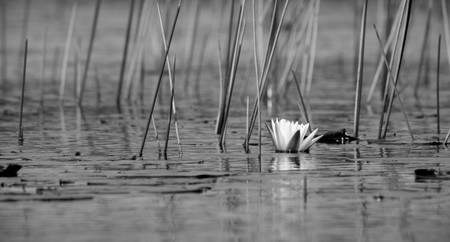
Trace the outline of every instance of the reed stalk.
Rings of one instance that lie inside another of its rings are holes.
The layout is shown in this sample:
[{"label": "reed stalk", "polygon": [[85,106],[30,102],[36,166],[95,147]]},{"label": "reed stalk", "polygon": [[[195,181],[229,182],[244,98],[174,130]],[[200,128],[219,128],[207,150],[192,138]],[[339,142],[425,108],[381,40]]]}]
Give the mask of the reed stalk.
[{"label": "reed stalk", "polygon": [[236,43],[232,43],[233,37],[233,24],[234,16],[235,0],[231,0],[231,5],[229,22],[228,29],[228,36],[226,54],[226,73],[225,80],[228,80],[229,71],[231,68],[231,64],[230,62],[231,56],[233,53],[231,50],[232,46],[236,45],[234,44]]},{"label": "reed stalk", "polygon": [[74,64],[74,84],[75,88],[74,89],[75,93],[74,97],[78,100],[81,94],[81,68],[82,64],[81,55],[81,39],[79,38],[75,47]]},{"label": "reed stalk", "polygon": [[[399,38],[403,20],[407,5],[407,0],[403,0],[403,6],[400,6],[401,9],[400,20],[397,27],[396,31],[396,38],[392,50],[393,48],[393,53],[391,56],[389,67],[392,71],[394,65],[397,49]],[[382,110],[380,114],[379,126],[377,138],[381,140],[382,136],[383,124],[385,120],[384,116],[386,111],[387,104],[389,96],[388,95],[389,86],[388,84],[390,76],[389,71],[387,77],[385,81],[386,82],[384,86],[385,88],[383,95]]]},{"label": "reed stalk", "polygon": [[227,93],[227,97],[225,105],[225,110],[223,121],[224,119],[220,138],[220,142],[223,146],[225,143],[225,136],[228,118],[232,97],[236,76],[238,64],[239,64],[240,55],[245,29],[245,21],[243,18],[244,8],[245,4],[245,0],[242,1],[241,10],[237,29],[238,31],[236,37],[238,37],[238,42],[237,40],[236,45],[234,48],[235,52],[232,56],[232,63],[231,70],[228,83],[229,83]]},{"label": "reed stalk", "polygon": [[[259,76],[260,78],[258,67],[258,52],[256,32],[256,21],[255,0],[252,1],[253,31],[253,38],[254,42],[253,47],[254,55],[255,77],[257,94],[258,116],[258,158],[260,161],[261,157],[261,104],[260,87]],[[246,141],[247,153],[248,151],[249,144],[250,136],[249,138],[248,121],[248,96],[247,98],[247,120],[246,118],[247,123],[246,127],[247,129],[246,133],[247,133]]]},{"label": "reed stalk", "polygon": [[46,65],[47,59],[47,45],[48,29],[46,25],[44,31],[43,45],[42,47],[43,53],[41,69],[40,91],[40,103],[41,109],[42,111],[44,107],[45,79]]},{"label": "reed stalk", "polygon": [[97,66],[94,65],[95,80],[96,90],[96,102],[98,106],[100,105],[101,101],[101,88],[100,79]]},{"label": "reed stalk", "polygon": [[386,68],[388,71],[388,77],[390,77],[390,82],[393,87],[393,89],[398,98],[405,121],[412,141],[415,139],[412,132],[406,113],[400,94],[395,84],[394,76],[390,67],[387,59],[387,55],[384,49],[385,49],[383,45],[382,41],[378,32],[375,25],[374,24],[374,29],[377,36],[378,41],[380,45],[380,51],[382,51],[382,58],[384,61]]},{"label": "reed stalk", "polygon": [[[376,86],[380,78],[380,76],[384,76],[382,74],[384,63],[383,58],[380,58],[378,62],[377,68],[374,75],[371,86],[368,93],[366,103],[369,104],[371,103],[375,89]],[[391,47],[393,43],[394,37],[396,32],[396,28],[392,27],[391,26],[390,31],[384,48],[384,52],[388,52]],[[398,26],[398,24],[400,20],[401,12],[402,8],[399,8],[396,14],[396,16],[393,22],[393,26]]]},{"label": "reed stalk", "polygon": [[131,0],[131,2],[129,12],[128,21],[125,40],[123,51],[121,66],[118,85],[116,100],[116,105],[120,111],[122,93],[122,89],[124,78],[125,70],[127,62],[129,44],[130,38],[133,19],[134,8],[135,0]]},{"label": "reed stalk", "polygon": [[[170,103],[171,107],[172,105],[171,110],[173,110],[174,123],[177,140],[180,156],[182,153],[182,148],[181,143],[178,126],[177,110],[176,106],[175,97],[172,98]],[[158,14],[160,22],[161,35],[163,40],[163,45],[166,52],[168,47],[167,42],[165,36],[165,32],[164,25],[162,21],[162,18],[161,11],[158,3],[157,6]],[[174,89],[175,67],[175,59],[173,66],[174,66],[173,73],[170,64],[170,57],[169,59],[168,55],[166,60],[168,64],[169,81],[171,90],[172,89]]]},{"label": "reed stalk", "polygon": [[102,0],[97,0],[95,9],[93,22],[91,30],[90,38],[89,43],[87,55],[87,58],[85,64],[83,75],[81,81],[81,89],[78,98],[78,105],[82,106],[82,101],[88,73],[90,65],[91,58],[94,41],[96,34],[98,19],[100,9]]},{"label": "reed stalk", "polygon": [[414,96],[418,101],[419,99],[418,94],[418,90],[420,82],[422,71],[422,69],[424,62],[426,50],[428,45],[429,33],[431,22],[431,14],[433,6],[433,1],[428,1],[427,17],[426,22],[425,31],[423,37],[423,42],[421,50],[419,63],[417,76],[416,79],[414,89]]},{"label": "reed stalk", "polygon": [[60,82],[59,99],[60,103],[63,103],[64,99],[64,93],[66,81],[67,70],[70,52],[71,42],[72,42],[72,38],[74,27],[77,11],[77,2],[74,2],[72,9],[71,15],[68,32],[67,36],[66,41],[63,59],[62,64],[61,77]]},{"label": "reed stalk", "polygon": [[[164,150],[163,154],[165,159],[167,160],[167,151],[169,138],[170,132],[171,123],[173,107],[175,105],[171,105],[174,103],[174,88],[175,82],[176,64],[176,56],[173,61],[173,71],[171,79],[172,79],[171,84],[171,91],[169,113],[167,129]],[[170,65],[170,62],[167,64]]]},{"label": "reed stalk", "polygon": [[[158,155],[158,157],[161,157],[162,153],[161,146],[159,139],[159,135],[157,129],[155,121],[153,115],[151,119],[152,122],[155,136],[155,140],[157,145]],[[141,155],[140,157],[142,157]]]},{"label": "reed stalk", "polygon": [[194,55],[196,48],[196,37],[197,37],[199,21],[201,13],[200,14],[201,5],[199,0],[197,0],[193,3],[192,4],[192,0],[191,0],[192,6],[195,10],[193,15],[190,16],[193,17],[193,20],[189,21],[188,30],[188,34],[186,44],[187,55],[185,55],[185,61],[187,65],[185,71],[184,91],[188,91],[190,87],[190,78],[192,70]]},{"label": "reed stalk", "polygon": [[[400,53],[397,64],[395,75],[396,75],[394,85],[395,86],[397,85],[401,68],[402,61],[407,38],[408,28],[410,20],[411,8],[411,0],[406,0],[407,2],[406,11],[404,20],[405,20],[403,28],[402,40],[402,44],[400,49]],[[395,92],[395,90],[393,89],[390,96],[386,119],[385,126],[383,133],[383,140],[386,136],[387,130],[389,123],[390,116]]]},{"label": "reed stalk", "polygon": [[17,76],[19,77],[21,73],[21,67],[22,61],[21,63],[23,52],[22,45],[27,37],[28,33],[29,21],[31,4],[31,0],[25,0],[24,12],[24,16],[21,30],[22,30],[20,38],[18,56],[17,61],[18,59],[18,63]]},{"label": "reed stalk", "polygon": [[312,132],[312,125],[309,118],[306,107],[303,97],[300,87],[300,86],[296,77],[295,71],[291,70],[293,77],[299,96],[300,102],[298,102],[299,109],[300,109],[306,121],[306,122],[310,124],[309,127],[309,132]]},{"label": "reed stalk", "polygon": [[[272,45],[269,45],[271,48],[267,50],[264,63],[264,67],[262,71],[262,75],[260,77],[259,83],[260,87],[260,91],[258,94],[261,98],[267,87],[267,83],[268,75],[272,62],[274,54],[278,41],[281,29],[289,2],[289,0],[286,0],[280,19],[279,24],[275,33]],[[257,107],[258,101],[257,103],[258,96],[255,98],[256,100],[253,108],[251,121],[250,124],[249,136],[251,136],[254,125],[257,117],[257,113],[258,111]],[[274,22],[274,14],[273,14],[271,23],[272,22]],[[270,37],[272,35],[269,35],[269,39]],[[276,9],[274,9],[275,13]]]},{"label": "reed stalk", "polygon": [[440,83],[440,58],[441,46],[441,35],[439,35],[438,42],[437,64],[436,81],[436,100],[437,118],[437,134],[439,138],[440,130],[440,97],[439,93]]},{"label": "reed stalk", "polygon": [[0,5],[1,25],[1,57],[2,67],[1,65],[2,91],[5,92],[6,90],[6,83],[8,75],[7,74],[7,51],[8,53],[7,46],[7,11],[7,2],[5,1],[0,1]]},{"label": "reed stalk", "polygon": [[[443,15],[444,29],[445,38],[447,53],[447,58],[450,60],[450,32],[449,21],[447,9],[447,5],[446,0],[441,0],[441,7]],[[448,63],[450,68],[450,62],[449,60]]]},{"label": "reed stalk", "polygon": [[445,146],[447,144],[450,137],[450,129],[446,136],[444,142]]},{"label": "reed stalk", "polygon": [[164,72],[166,61],[170,48],[172,41],[173,35],[177,22],[181,6],[181,0],[179,0],[175,17],[172,27],[164,57],[162,61],[162,64],[159,77],[155,91],[152,104],[150,111],[148,120],[143,138],[141,145],[140,151],[139,152],[139,156],[142,157],[143,155],[143,151],[148,133],[149,128],[151,119],[152,119],[153,113],[161,83]]},{"label": "reed stalk", "polygon": [[[131,91],[132,84],[136,71],[137,65],[139,64],[138,61],[142,59],[144,44],[147,35],[149,30],[148,23],[149,23],[147,14],[141,14],[139,21],[137,21],[141,24],[137,26],[136,37],[137,38],[131,52],[129,68],[128,68],[125,81],[125,87],[124,89],[127,95],[127,101],[131,101],[132,97],[131,96],[132,92]],[[146,13],[148,6],[147,2],[144,4],[142,12]],[[136,84],[133,86],[137,86]]]},{"label": "reed stalk", "polygon": [[61,51],[59,46],[54,47],[53,56],[52,67],[51,76],[50,81],[51,79],[51,85],[56,93],[58,93],[58,71],[59,67],[58,65],[60,62],[60,51]]},{"label": "reed stalk", "polygon": [[26,74],[27,62],[28,44],[28,40],[26,37],[25,42],[25,44],[23,62],[23,71],[22,76],[21,95],[20,114],[19,123],[18,145],[22,146],[24,141],[23,125],[23,116],[24,96],[25,88]]},{"label": "reed stalk", "polygon": [[206,35],[203,35],[201,43],[202,48],[201,48],[198,59],[198,65],[195,76],[194,88],[194,92],[200,102],[201,102],[200,87],[200,81],[202,77],[204,64],[204,61],[207,48],[208,41],[210,36],[209,34],[204,34]]},{"label": "reed stalk", "polygon": [[246,138],[244,146],[245,144],[245,152],[248,153],[249,153],[249,142],[248,137],[249,121],[249,98],[247,95],[246,100]]},{"label": "reed stalk", "polygon": [[238,23],[234,37],[234,44],[232,47],[228,47],[229,49],[231,48],[233,52],[231,56],[231,63],[230,67],[227,63],[227,68],[226,72],[224,85],[223,89],[224,91],[223,98],[223,107],[220,111],[218,122],[218,130],[217,134],[220,134],[220,144],[224,144],[225,140],[224,131],[226,130],[226,126],[229,109],[234,86],[236,71],[239,62],[240,52],[240,46],[242,43],[240,41],[243,34],[243,17],[245,6],[245,0],[242,0],[241,3],[238,18]]},{"label": "reed stalk", "polygon": [[308,60],[309,65],[307,77],[306,88],[306,93],[309,97],[311,90],[313,76],[314,66],[315,57],[317,41],[318,23],[318,19],[320,3],[320,0],[316,0],[315,3],[314,13],[313,18],[312,33],[311,40],[311,45],[310,50],[311,52],[309,56],[309,62]]},{"label": "reed stalk", "polygon": [[223,73],[221,59],[221,50],[220,43],[219,41],[218,53],[218,57],[219,75],[219,104],[217,117],[216,128],[215,130],[216,134],[220,134],[221,128],[221,120],[222,112],[224,109],[224,86]]},{"label": "reed stalk", "polygon": [[359,134],[359,126],[360,114],[361,98],[363,78],[363,70],[364,56],[365,40],[366,24],[367,16],[366,18],[367,12],[367,8],[368,0],[365,0],[363,8],[361,25],[359,45],[358,66],[357,70],[356,91],[355,99],[354,122],[354,134],[353,136],[357,138]]}]

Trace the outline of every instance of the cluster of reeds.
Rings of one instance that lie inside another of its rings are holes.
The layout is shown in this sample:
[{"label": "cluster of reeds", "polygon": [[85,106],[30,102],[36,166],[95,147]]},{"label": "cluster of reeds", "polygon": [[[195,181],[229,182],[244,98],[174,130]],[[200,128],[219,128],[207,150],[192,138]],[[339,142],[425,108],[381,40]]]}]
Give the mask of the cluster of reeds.
[{"label": "cluster of reeds", "polygon": [[[261,155],[261,123],[263,119],[262,110],[263,102],[278,97],[286,96],[293,84],[299,96],[298,106],[307,124],[311,121],[308,112],[308,102],[312,87],[317,40],[320,0],[298,1],[288,10],[289,0],[261,1],[252,0],[250,18],[247,0],[240,0],[220,4],[231,6],[226,19],[228,23],[226,41],[219,41],[218,47],[219,85],[219,103],[215,131],[221,145],[225,144],[229,117],[232,110],[233,95],[236,84],[245,39],[247,19],[252,20],[252,32],[253,62],[256,93],[252,104],[247,97],[247,122],[245,140],[245,151],[249,153],[249,146],[254,127],[258,125],[258,154]],[[122,101],[136,102],[143,97],[145,70],[145,49],[151,34],[152,4],[156,5],[163,45],[158,78],[155,84],[154,92],[145,131],[138,156],[142,156],[151,122],[155,131],[159,154],[167,158],[167,150],[172,118],[174,122],[180,154],[181,150],[178,128],[175,92],[175,80],[176,58],[170,55],[171,44],[181,7],[180,0],[167,38],[165,29],[169,24],[169,13],[171,4],[167,4],[166,20],[164,22],[159,2],[144,0],[131,0],[128,12],[127,24],[118,77],[116,104],[120,113]],[[398,99],[411,139],[415,139],[409,123],[399,86],[411,18],[412,0],[402,0],[390,23],[390,30],[385,41],[381,38],[375,25],[374,30],[380,49],[378,64],[369,91],[367,103],[371,103],[377,86],[382,86],[382,101],[377,139],[385,139],[388,129],[394,101]],[[102,0],[96,0],[86,53],[77,39],[75,31],[78,7],[76,0],[72,6],[61,63],[59,90],[59,102],[64,103],[69,67],[73,56],[75,96],[78,105],[82,106],[89,75],[95,67],[92,60],[102,4]],[[200,17],[203,3],[196,0],[190,9],[191,18],[189,19],[184,60],[184,89],[188,90],[192,86],[191,77],[195,69],[192,60],[198,54],[201,67],[206,50],[197,50]],[[365,42],[369,31],[366,31],[368,6],[368,0],[364,0],[361,13],[357,48],[355,105],[354,114],[354,136],[359,137],[359,124],[365,64],[364,59]],[[164,148],[160,147],[157,131],[153,115],[158,98],[165,98],[159,92],[167,69],[170,91],[168,98],[170,100],[166,138]],[[414,93],[416,98],[423,74],[422,67],[427,60],[433,0],[428,2],[427,19]],[[41,71],[41,105],[44,105],[45,81],[47,64],[47,26],[45,26],[42,49],[43,53]],[[20,48],[18,65],[23,72],[22,96],[19,141],[23,139],[22,118],[27,52],[27,43],[25,48]],[[438,48],[436,94],[437,118],[437,134],[440,135],[439,83],[441,40],[439,35]],[[450,56],[450,30],[448,23],[446,0],[441,0],[448,58]],[[26,44],[31,0],[26,0],[25,5],[25,15],[21,37]],[[2,77],[6,81],[6,30],[2,26]],[[5,25],[6,4],[2,3],[2,24]],[[96,74],[97,96],[100,100],[100,81]],[[58,62],[59,50],[55,48],[54,61]],[[201,40],[204,46],[209,41],[206,34]],[[234,12],[236,3],[240,3],[238,13]],[[202,71],[198,67],[196,84]],[[283,27],[289,28],[289,31],[282,32]],[[444,141],[448,142],[450,131]],[[268,28],[264,27],[268,22]]]}]

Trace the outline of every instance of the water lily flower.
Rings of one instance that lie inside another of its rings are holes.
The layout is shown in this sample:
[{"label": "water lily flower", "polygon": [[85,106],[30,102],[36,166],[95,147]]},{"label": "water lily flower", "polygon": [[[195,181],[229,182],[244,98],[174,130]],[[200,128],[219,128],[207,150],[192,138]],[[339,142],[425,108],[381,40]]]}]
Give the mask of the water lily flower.
[{"label": "water lily flower", "polygon": [[308,135],[307,134],[309,127],[309,123],[305,124],[291,121],[284,119],[278,120],[277,118],[274,122],[273,118],[270,125],[266,123],[266,125],[271,135],[274,144],[276,148],[276,152],[288,152],[290,153],[307,151],[313,144],[319,140],[323,136],[314,137],[318,130],[317,128],[312,132]]}]

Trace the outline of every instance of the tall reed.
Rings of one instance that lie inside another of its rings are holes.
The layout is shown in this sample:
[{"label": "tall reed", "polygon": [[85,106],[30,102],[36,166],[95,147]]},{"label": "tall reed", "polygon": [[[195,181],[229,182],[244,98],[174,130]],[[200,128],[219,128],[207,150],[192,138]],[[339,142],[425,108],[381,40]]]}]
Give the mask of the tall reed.
[{"label": "tall reed", "polygon": [[[255,99],[254,108],[253,106],[252,116],[249,128],[250,129],[248,133],[250,139],[252,132],[257,116],[257,112],[259,112],[257,104],[258,96],[261,98],[267,87],[267,81],[275,50],[277,46],[278,41],[281,29],[289,2],[289,0],[286,0],[282,12],[279,23],[275,32],[273,36],[273,42],[269,41],[266,51],[266,54],[264,58],[264,63],[262,71],[259,82],[260,87],[259,88],[260,92],[257,95]],[[276,7],[275,7],[272,15],[271,26],[273,26],[275,21],[275,17]],[[273,33],[269,33],[269,40],[271,37]]]},{"label": "tall reed", "polygon": [[96,34],[98,19],[100,9],[102,0],[97,0],[95,9],[94,16],[89,43],[88,51],[82,78],[81,81],[81,86],[80,93],[78,99],[78,105],[82,106],[82,101],[88,73],[90,65],[91,58],[94,41]]},{"label": "tall reed", "polygon": [[299,108],[301,111],[305,119],[306,123],[310,123],[308,127],[310,132],[312,132],[312,125],[309,118],[306,107],[301,90],[297,79],[296,76],[295,72],[292,69],[292,74],[294,81],[296,85],[297,91],[299,95],[299,99],[300,101],[298,104]]},{"label": "tall reed", "polygon": [[47,44],[48,28],[46,25],[44,31],[43,44],[42,49],[43,53],[41,69],[40,88],[40,102],[41,110],[43,110],[44,106],[45,81],[46,75],[45,76],[46,72],[47,52]]},{"label": "tall reed", "polygon": [[[166,60],[168,64],[169,81],[170,87],[173,97],[171,97],[170,104],[170,112],[169,116],[171,120],[172,111],[173,111],[174,123],[177,140],[180,156],[182,153],[181,141],[180,139],[178,125],[177,111],[174,94],[175,70],[176,59],[174,59],[173,64],[173,72],[170,63],[170,59],[167,55]],[[167,51],[168,47],[168,45],[165,36],[165,31],[159,4],[157,4],[157,7],[160,25],[161,34],[163,42],[164,50]]]},{"label": "tall reed", "polygon": [[126,33],[124,46],[123,51],[121,66],[119,77],[117,92],[116,99],[116,105],[120,112],[122,92],[125,70],[127,62],[129,43],[131,32],[133,17],[135,0],[131,0],[131,2],[129,12],[127,28]]},{"label": "tall reed", "polygon": [[[168,143],[170,134],[170,130],[172,118],[173,105],[172,105],[174,102],[174,89],[175,83],[176,63],[176,57],[174,57],[173,64],[173,70],[171,80],[172,78],[171,85],[171,92],[170,99],[169,112],[168,123],[167,127],[166,138],[163,155],[164,155],[164,157],[167,161],[167,155]],[[170,62],[167,64],[170,65]]]},{"label": "tall reed", "polygon": [[437,62],[436,81],[436,100],[437,118],[437,134],[439,138],[440,130],[440,91],[439,93],[440,85],[440,64],[441,40],[441,35],[439,35],[438,42]]},{"label": "tall reed", "polygon": [[428,43],[430,27],[431,25],[431,15],[434,1],[428,1],[427,17],[426,22],[425,30],[424,32],[422,46],[421,50],[419,63],[417,76],[416,79],[414,89],[414,96],[418,101],[418,90],[421,78],[422,71],[425,58],[425,55]]},{"label": "tall reed", "polygon": [[3,93],[6,89],[7,71],[7,57],[8,53],[7,46],[7,15],[7,2],[5,1],[0,1],[0,5],[1,25],[1,33],[0,37],[1,41],[1,63],[2,61],[1,70],[1,74],[2,82],[1,80],[2,88]]},{"label": "tall reed", "polygon": [[385,64],[385,66],[388,72],[388,75],[391,86],[392,85],[401,107],[404,118],[412,141],[414,141],[414,137],[407,116],[401,97],[400,93],[397,89],[396,85],[395,84],[394,76],[390,67],[387,59],[387,55],[384,50],[385,49],[383,45],[379,34],[377,30],[375,25],[373,25],[379,43],[380,45],[380,50],[382,53],[382,58]]},{"label": "tall reed", "polygon": [[[394,66],[395,59],[397,51],[397,47],[401,30],[401,28],[403,25],[404,18],[408,0],[404,0],[402,6],[400,6],[401,9],[400,20],[396,29],[396,36],[394,44],[392,48],[393,50],[389,66],[390,69],[393,70]],[[390,76],[389,72],[385,81],[384,85],[385,89],[383,95],[382,110],[380,114],[379,125],[378,133],[377,138],[381,140],[382,136],[383,125],[385,121],[385,115],[388,99],[389,98],[388,93],[389,88],[388,90],[389,84],[388,86]],[[395,69],[396,72],[399,69]],[[391,74],[395,74],[395,72]]]},{"label": "tall reed", "polygon": [[17,76],[20,76],[22,60],[23,50],[22,45],[25,41],[26,37],[27,39],[29,24],[30,13],[31,5],[31,0],[25,0],[24,12],[23,16],[23,20],[22,24],[20,40],[19,39],[19,44],[18,59],[17,57],[18,63]]},{"label": "tall reed", "polygon": [[175,17],[172,27],[164,57],[162,61],[162,66],[161,66],[159,78],[156,86],[152,104],[150,111],[148,120],[143,138],[141,145],[140,151],[139,152],[139,156],[142,157],[143,155],[143,151],[148,133],[149,128],[151,120],[152,120],[153,113],[161,83],[164,72],[166,61],[170,48],[172,41],[173,35],[177,22],[181,6],[181,0],[179,0]]},{"label": "tall reed", "polygon": [[367,16],[367,8],[368,0],[364,1],[362,16],[360,34],[359,46],[358,63],[357,73],[356,88],[355,102],[354,117],[354,137],[358,138],[359,130],[360,110],[361,102],[361,98],[363,78],[364,51],[365,45],[365,37]]},{"label": "tall reed", "polygon": [[[258,67],[258,52],[256,32],[256,23],[255,4],[255,0],[252,1],[253,31],[253,38],[254,42],[253,47],[254,55],[255,77],[256,84],[257,98],[257,104],[258,110],[260,110],[261,110],[261,98],[259,94],[260,92],[259,72]],[[258,113],[258,158],[260,161],[261,157],[261,112],[259,111]],[[246,141],[246,152],[248,152],[249,142],[250,136],[249,138],[248,115],[248,96],[247,98],[247,116],[246,118],[247,122],[246,129],[247,127],[246,134],[247,132]]]},{"label": "tall reed", "polygon": [[62,62],[62,66],[60,84],[59,97],[59,101],[62,103],[64,99],[64,93],[66,81],[66,75],[68,65],[70,50],[71,45],[72,41],[72,37],[74,28],[75,20],[77,12],[77,2],[74,2],[73,4],[70,21],[66,41],[63,60]]},{"label": "tall reed", "polygon": [[[226,71],[225,80],[223,84],[222,90],[224,91],[223,96],[223,105],[218,117],[217,124],[218,122],[216,134],[220,134],[220,144],[224,144],[225,140],[225,136],[224,134],[226,129],[227,121],[231,103],[237,69],[239,63],[240,55],[241,48],[245,29],[245,23],[243,18],[245,7],[245,0],[242,0],[241,3],[238,18],[238,24],[235,32],[234,39],[234,44],[231,48],[233,52],[231,56],[231,64],[227,70]],[[228,63],[226,67],[228,68]]]},{"label": "tall reed", "polygon": [[20,111],[19,126],[18,143],[21,147],[23,144],[24,140],[23,125],[22,127],[23,121],[23,116],[24,96],[25,88],[26,72],[27,64],[28,44],[28,40],[26,37],[25,42],[24,52],[23,63],[22,84],[21,87],[21,96]]},{"label": "tall reed", "polygon": [[[397,85],[401,68],[404,52],[410,20],[411,10],[411,0],[406,0],[406,10],[404,20],[402,36],[402,41],[400,49],[400,51],[397,63],[395,75],[396,75],[394,81],[395,79],[394,86],[396,86]],[[383,133],[383,138],[387,137],[386,136],[387,130],[389,123],[390,116],[395,92],[395,90],[393,89],[390,96],[386,119],[385,126]]]}]

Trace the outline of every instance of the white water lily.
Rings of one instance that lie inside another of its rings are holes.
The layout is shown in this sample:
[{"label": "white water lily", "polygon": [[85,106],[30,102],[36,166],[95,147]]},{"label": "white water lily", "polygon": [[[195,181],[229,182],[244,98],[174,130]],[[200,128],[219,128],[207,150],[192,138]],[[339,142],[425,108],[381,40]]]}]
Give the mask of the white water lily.
[{"label": "white water lily", "polygon": [[274,144],[276,148],[276,152],[298,152],[307,151],[313,144],[319,140],[323,136],[314,137],[318,130],[317,128],[307,136],[307,132],[309,128],[309,123],[305,124],[300,124],[297,122],[289,121],[285,119],[278,120],[277,118],[274,122],[273,118],[271,121],[271,126],[266,123],[266,125],[271,135]]}]

